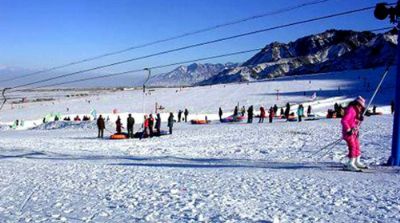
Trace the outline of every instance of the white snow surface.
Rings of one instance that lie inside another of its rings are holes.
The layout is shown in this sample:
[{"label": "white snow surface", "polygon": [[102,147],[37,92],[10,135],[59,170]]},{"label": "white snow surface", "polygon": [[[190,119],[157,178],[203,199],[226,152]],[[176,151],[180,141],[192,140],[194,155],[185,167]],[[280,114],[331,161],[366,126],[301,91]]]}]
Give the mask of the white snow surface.
[{"label": "white snow surface", "polygon": [[[357,173],[341,171],[347,150],[343,141],[331,149],[321,149],[326,145],[340,138],[341,130],[339,119],[321,119],[316,121],[288,122],[278,119],[271,123],[246,123],[223,124],[213,120],[210,125],[192,125],[183,122],[175,124],[173,135],[140,140],[136,139],[116,141],[107,139],[111,132],[105,131],[106,139],[96,139],[97,131],[94,121],[77,123],[73,122],[54,122],[39,124],[45,114],[51,112],[62,112],[69,106],[70,112],[62,115],[88,114],[93,107],[99,112],[110,115],[113,121],[116,115],[107,114],[116,107],[122,117],[131,111],[140,119],[142,108],[142,96],[138,90],[106,93],[80,98],[61,98],[51,102],[20,104],[12,109],[9,104],[1,113],[0,138],[0,222],[400,222],[400,168],[382,166],[390,155],[392,125],[393,117],[389,114],[367,117],[361,128],[362,159],[372,168],[368,173]],[[202,117],[207,114],[214,120],[220,105],[228,116],[235,105],[266,105],[309,102],[310,94],[322,87],[317,101],[311,102],[320,115],[335,102],[345,102],[359,94],[367,96],[373,93],[363,89],[363,79],[358,79],[359,75],[368,77],[373,89],[383,69],[361,71],[279,79],[272,81],[247,84],[177,89],[157,89],[145,98],[147,102],[145,110],[150,113],[156,100],[166,108],[166,112],[188,107],[191,113]],[[391,86],[394,75],[390,75],[375,103],[386,113],[393,93]],[[15,130],[8,127],[9,122],[19,118],[25,120],[26,126]],[[282,89],[279,101],[274,101],[276,88]],[[106,128],[112,131],[113,125],[109,121]],[[336,92],[339,84],[342,92]],[[161,129],[167,129],[164,122]]]}]

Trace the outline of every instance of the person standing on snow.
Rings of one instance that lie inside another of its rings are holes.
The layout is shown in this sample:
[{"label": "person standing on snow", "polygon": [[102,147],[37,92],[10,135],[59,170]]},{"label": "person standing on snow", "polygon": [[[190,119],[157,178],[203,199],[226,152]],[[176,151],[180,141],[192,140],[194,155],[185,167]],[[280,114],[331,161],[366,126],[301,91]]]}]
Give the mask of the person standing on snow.
[{"label": "person standing on snow", "polygon": [[241,111],[241,116],[243,117],[244,116],[246,111],[245,106],[242,106]]},{"label": "person standing on snow", "polygon": [[179,110],[178,113],[178,122],[181,122],[182,112],[182,110]]},{"label": "person standing on snow", "polygon": [[219,118],[222,123],[222,121],[223,112],[220,106],[219,108],[219,112],[218,115],[219,113]]},{"label": "person standing on snow", "polygon": [[148,119],[149,121],[148,120],[149,135],[151,137],[153,137],[154,131],[153,132],[154,124],[154,119],[152,115],[153,114],[150,114]]},{"label": "person standing on snow", "polygon": [[307,116],[310,116],[311,112],[312,114],[312,109],[311,105],[309,105],[307,111]]},{"label": "person standing on snow", "polygon": [[285,116],[285,118],[288,119],[290,114],[290,105],[288,102],[286,105]]},{"label": "person standing on snow", "polygon": [[148,120],[147,115],[144,115],[143,126],[143,132],[141,136],[140,135],[140,139],[147,137],[149,134],[149,118]]},{"label": "person standing on snow", "polygon": [[103,117],[102,116],[101,114],[97,120],[98,134],[98,138],[103,138],[105,126],[105,122]]},{"label": "person standing on snow", "polygon": [[359,127],[363,119],[363,112],[365,108],[365,100],[360,96],[351,102],[345,111],[345,113],[341,121],[342,127],[342,131],[343,139],[347,142],[349,152],[348,155],[349,160],[346,166],[346,169],[352,171],[360,171],[367,168],[367,166],[361,163],[360,160],[361,153],[360,149],[359,134]]},{"label": "person standing on snow", "polygon": [[135,119],[131,116],[133,115],[129,114],[127,120],[127,126],[128,136],[129,138],[133,138],[133,132],[135,121]]},{"label": "person standing on snow", "polygon": [[253,106],[251,105],[248,109],[247,111],[248,115],[248,123],[252,123],[253,121]]},{"label": "person standing on snow", "polygon": [[172,134],[172,132],[174,121],[174,116],[172,112],[171,112],[168,118],[168,121],[169,133]]},{"label": "person standing on snow", "polygon": [[161,125],[161,120],[160,113],[157,113],[156,118],[156,122],[155,126],[156,132],[157,135],[161,135],[161,129],[160,131]]},{"label": "person standing on snow", "polygon": [[275,104],[273,108],[274,112],[274,114],[277,114],[278,110],[278,106]]},{"label": "person standing on snow", "polygon": [[263,123],[264,121],[264,117],[265,119],[266,113],[264,107],[261,106],[260,109],[260,114],[259,123]]},{"label": "person standing on snow", "polygon": [[116,128],[117,134],[121,134],[122,130],[122,125],[121,120],[119,115],[116,121]]},{"label": "person standing on snow", "polygon": [[273,118],[275,115],[275,108],[271,107],[270,106],[269,113],[269,123],[272,123],[273,122]]},{"label": "person standing on snow", "polygon": [[233,114],[233,116],[235,119],[238,115],[238,106],[235,106]]},{"label": "person standing on snow", "polygon": [[184,114],[185,118],[185,122],[187,122],[187,117],[188,119],[189,112],[187,108],[185,108]]},{"label": "person standing on snow", "polygon": [[298,121],[301,122],[302,120],[303,115],[304,117],[304,108],[302,104],[301,103],[298,107],[297,112],[298,117]]}]

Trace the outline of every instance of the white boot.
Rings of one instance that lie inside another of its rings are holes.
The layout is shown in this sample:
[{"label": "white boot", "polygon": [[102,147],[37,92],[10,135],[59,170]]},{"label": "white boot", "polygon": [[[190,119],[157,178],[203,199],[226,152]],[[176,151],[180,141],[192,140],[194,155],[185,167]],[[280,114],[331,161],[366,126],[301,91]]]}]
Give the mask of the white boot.
[{"label": "white boot", "polygon": [[355,163],[356,162],[356,158],[350,158],[348,163],[347,164],[345,168],[346,170],[351,171],[359,172],[362,170],[358,168]]},{"label": "white boot", "polygon": [[355,166],[359,168],[360,169],[367,169],[368,168],[365,164],[361,163],[360,158],[360,157],[359,155],[356,159],[355,164]]}]

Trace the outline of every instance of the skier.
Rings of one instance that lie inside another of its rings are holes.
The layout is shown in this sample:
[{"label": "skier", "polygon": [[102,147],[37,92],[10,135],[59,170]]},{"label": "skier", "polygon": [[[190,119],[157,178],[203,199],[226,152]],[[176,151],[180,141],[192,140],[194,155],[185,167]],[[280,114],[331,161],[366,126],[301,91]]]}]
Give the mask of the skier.
[{"label": "skier", "polygon": [[248,109],[247,111],[248,115],[248,123],[252,123],[253,121],[253,106],[251,105]]},{"label": "skier", "polygon": [[259,123],[263,123],[264,121],[264,117],[265,119],[266,113],[264,107],[261,106],[260,109],[260,114]]},{"label": "skier", "polygon": [[310,104],[307,109],[307,116],[311,116],[310,115],[312,111],[312,108]]},{"label": "skier", "polygon": [[302,121],[302,117],[304,114],[304,108],[302,104],[301,103],[298,107],[297,113],[298,117],[298,121],[301,122]]},{"label": "skier", "polygon": [[153,114],[150,114],[148,120],[149,136],[152,137],[153,137],[153,133],[154,135],[153,131],[154,123],[154,119],[152,115]]},{"label": "skier", "polygon": [[272,123],[273,122],[273,118],[275,115],[275,108],[271,107],[269,110],[269,123]]},{"label": "skier", "polygon": [[103,118],[101,114],[97,120],[98,134],[98,138],[103,138],[105,126],[104,118]]},{"label": "skier", "polygon": [[168,118],[168,121],[169,133],[172,134],[172,130],[174,121],[174,116],[172,112],[171,112]]},{"label": "skier", "polygon": [[219,118],[222,123],[222,118],[223,112],[220,106],[219,109],[219,111],[218,115],[219,113]]},{"label": "skier", "polygon": [[391,102],[391,114],[393,115],[395,111],[395,104],[393,100]]},{"label": "skier", "polygon": [[288,102],[286,105],[285,116],[285,118],[288,119],[290,114],[290,105]]},{"label": "skier", "polygon": [[127,122],[127,126],[128,136],[129,138],[133,138],[133,134],[134,128],[135,120],[132,116],[131,114],[128,114]]},{"label": "skier", "polygon": [[116,121],[116,128],[117,134],[121,134],[122,130],[122,125],[120,117],[118,116],[117,120]]},{"label": "skier", "polygon": [[377,108],[375,104],[373,107],[373,112],[371,113],[376,114],[376,110]]},{"label": "skier", "polygon": [[349,152],[348,156],[349,160],[346,166],[346,169],[352,171],[360,171],[367,168],[367,166],[361,163],[360,160],[361,153],[360,148],[359,137],[358,139],[359,133],[359,127],[363,119],[362,115],[365,108],[365,101],[360,95],[355,100],[351,102],[345,111],[345,113],[341,121],[343,138],[346,142],[348,146]]},{"label": "skier", "polygon": [[178,113],[178,122],[181,122],[182,112],[182,110],[179,110]]},{"label": "skier", "polygon": [[160,113],[157,113],[156,118],[156,123],[155,125],[156,133],[158,136],[161,135],[161,130],[160,132],[161,124],[161,120]]},{"label": "skier", "polygon": [[187,120],[189,113],[188,109],[185,108],[184,114],[185,118],[185,122],[187,122]]}]

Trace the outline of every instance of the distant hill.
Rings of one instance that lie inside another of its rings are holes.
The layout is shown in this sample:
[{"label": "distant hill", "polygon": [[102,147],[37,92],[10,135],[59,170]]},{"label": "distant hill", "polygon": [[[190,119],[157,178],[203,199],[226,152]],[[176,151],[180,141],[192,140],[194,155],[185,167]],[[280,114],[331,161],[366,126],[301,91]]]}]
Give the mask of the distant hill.
[{"label": "distant hill", "polygon": [[148,85],[155,86],[189,86],[200,82],[210,78],[225,70],[235,68],[238,64],[233,63],[221,64],[215,64],[207,63],[203,64],[199,63],[194,63],[187,66],[180,66],[170,72],[158,75],[154,77],[149,80]]},{"label": "distant hill", "polygon": [[273,42],[265,47],[258,53],[245,62],[240,66],[229,69],[225,69],[218,74],[198,83],[200,85],[204,85],[248,81],[257,80],[285,76],[337,71],[361,69],[384,66],[396,56],[397,35],[389,33],[379,34],[375,34],[371,32],[360,32],[345,30],[328,30],[323,33],[307,36],[288,43]]}]

